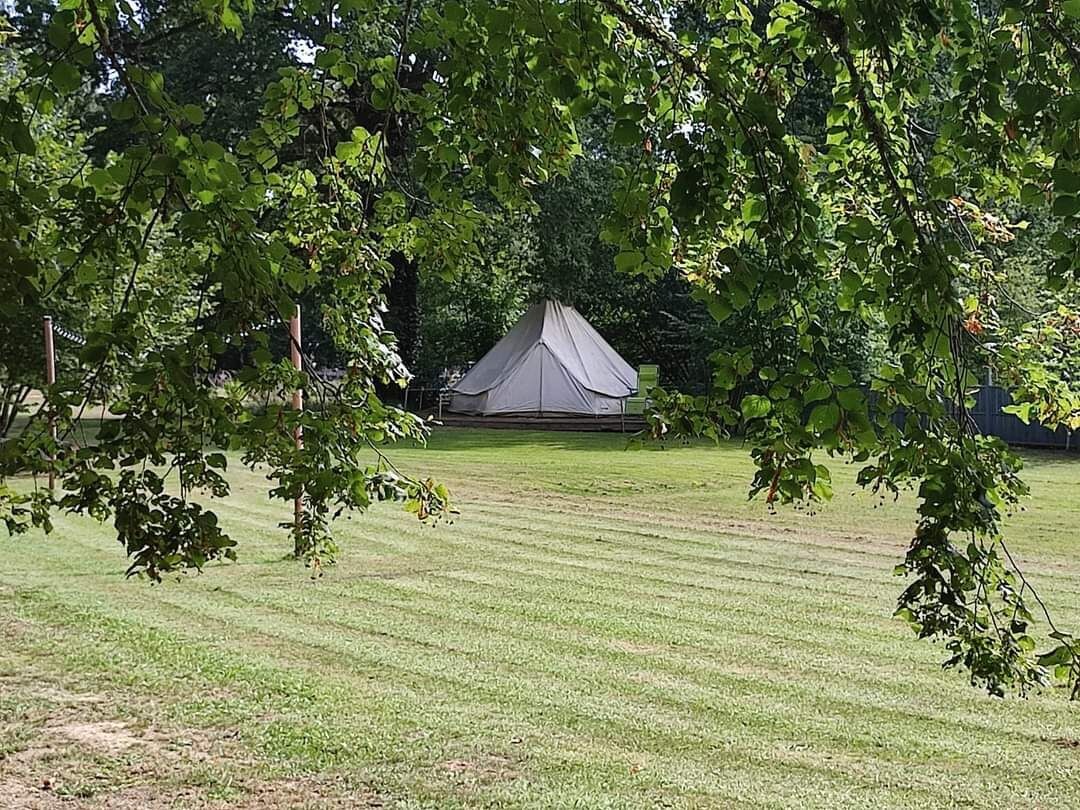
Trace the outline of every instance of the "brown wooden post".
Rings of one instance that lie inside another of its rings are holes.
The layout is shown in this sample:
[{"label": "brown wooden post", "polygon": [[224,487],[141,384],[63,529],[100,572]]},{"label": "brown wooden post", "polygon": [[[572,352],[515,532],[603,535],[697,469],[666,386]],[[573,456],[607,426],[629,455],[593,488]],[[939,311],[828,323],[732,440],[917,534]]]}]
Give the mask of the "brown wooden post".
[{"label": "brown wooden post", "polygon": [[[291,357],[291,362],[295,369],[302,370],[301,337],[301,322],[300,307],[298,303],[289,325]],[[296,552],[301,552],[299,542],[304,510],[302,494],[298,494],[294,502],[294,527],[296,534]],[[292,395],[292,408],[299,412],[303,412],[303,392],[302,388],[297,388]],[[298,424],[294,430],[295,447],[299,450],[303,448],[303,435],[302,426]]]},{"label": "brown wooden post", "polygon": [[[44,352],[45,360],[45,379],[47,387],[51,387],[56,381],[53,323],[51,316],[45,315],[43,319]],[[50,463],[48,479],[49,490],[55,489],[55,453],[50,455]],[[49,426],[50,436],[55,444],[57,432],[55,418],[50,411],[49,420]]]}]

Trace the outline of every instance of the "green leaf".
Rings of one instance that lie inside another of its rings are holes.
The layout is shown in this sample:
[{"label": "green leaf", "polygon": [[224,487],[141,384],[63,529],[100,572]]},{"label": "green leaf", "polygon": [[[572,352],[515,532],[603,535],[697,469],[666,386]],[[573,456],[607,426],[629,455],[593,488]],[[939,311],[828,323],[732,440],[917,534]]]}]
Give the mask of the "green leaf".
[{"label": "green leaf", "polygon": [[748,420],[762,418],[770,413],[772,409],[772,402],[766,397],[758,395],[749,395],[744,397],[741,403],[741,411],[744,419]]},{"label": "green leaf", "polygon": [[134,117],[137,111],[134,100],[130,98],[126,98],[109,106],[110,114],[114,120],[121,121],[128,120]]},{"label": "green leaf", "polygon": [[766,211],[766,204],[763,199],[756,197],[750,197],[743,201],[741,209],[742,220],[745,225],[749,225],[758,222],[762,220]]},{"label": "green leaf", "polygon": [[1031,412],[1033,408],[1033,404],[1029,402],[1007,405],[1002,408],[1002,412],[1016,416],[1022,422],[1026,425],[1030,424],[1031,418]]},{"label": "green leaf", "polygon": [[706,300],[706,305],[710,314],[717,323],[722,323],[733,314],[734,310],[732,306],[723,298],[717,295],[709,295]]},{"label": "green leaf", "polygon": [[837,393],[836,397],[838,402],[845,411],[854,412],[861,411],[865,403],[865,394],[858,388],[845,388]]},{"label": "green leaf", "polygon": [[612,136],[615,142],[621,145],[628,146],[642,143],[643,137],[643,133],[637,121],[626,119],[621,119],[616,122],[613,131]]},{"label": "green leaf", "polygon": [[1080,191],[1080,175],[1075,172],[1072,167],[1065,165],[1061,165],[1054,168],[1051,175],[1053,180],[1054,191],[1058,193],[1067,194],[1075,194]]},{"label": "green leaf", "polygon": [[1038,657],[1038,662],[1041,666],[1050,667],[1068,663],[1072,661],[1072,651],[1068,646],[1063,644],[1043,654]]},{"label": "green leaf", "polygon": [[[1045,203],[1046,194],[1041,187],[1033,183],[1026,183],[1021,189],[1020,198],[1021,204],[1027,207],[1035,207]],[[1059,190],[1064,191],[1069,190],[1058,187]]]},{"label": "green leaf", "polygon": [[201,125],[205,120],[205,114],[202,108],[193,104],[187,104],[182,107],[181,112],[184,118],[193,125]]},{"label": "green leaf", "polygon": [[467,15],[464,6],[452,0],[444,6],[443,14],[446,21],[451,23],[459,27],[465,20]]},{"label": "green leaf", "polygon": [[616,255],[615,260],[616,269],[620,272],[634,272],[641,266],[644,260],[644,256],[640,251],[632,250],[623,251]]},{"label": "green leaf", "polygon": [[848,231],[860,240],[869,240],[875,235],[876,229],[874,225],[868,218],[861,216],[854,216],[849,221],[847,227]]},{"label": "green leaf", "polygon": [[735,361],[735,371],[740,376],[746,376],[753,368],[753,359],[752,354],[748,351],[742,351],[737,357]]},{"label": "green leaf", "polygon": [[12,146],[19,152],[25,155],[32,156],[36,154],[37,148],[36,144],[29,130],[26,125],[19,121],[9,122],[9,136]]},{"label": "green leaf", "polygon": [[1045,108],[1050,98],[1050,92],[1047,87],[1030,83],[1024,83],[1016,90],[1016,102],[1020,112],[1026,115],[1033,115]]},{"label": "green leaf", "polygon": [[577,79],[573,76],[567,73],[560,73],[548,82],[548,86],[551,93],[557,98],[564,101],[570,101],[577,97],[580,93]]},{"label": "green leaf", "polygon": [[323,50],[316,56],[315,61],[316,66],[320,68],[327,69],[332,67],[338,63],[343,57],[342,51],[336,49]]},{"label": "green leaf", "polygon": [[226,4],[223,8],[221,14],[221,24],[224,29],[238,35],[242,33],[243,27],[242,21],[238,14]]},{"label": "green leaf", "polygon": [[771,20],[766,29],[766,35],[768,39],[774,39],[785,31],[790,23],[790,19],[779,17]]},{"label": "green leaf", "polygon": [[1070,217],[1080,212],[1080,196],[1068,195],[1061,195],[1055,197],[1052,208],[1052,212],[1055,216],[1062,217]]},{"label": "green leaf", "polygon": [[823,381],[816,381],[807,389],[803,397],[804,404],[808,404],[829,398],[832,394],[832,389],[830,385]]},{"label": "green leaf", "polygon": [[811,412],[808,422],[808,427],[815,432],[822,433],[833,429],[838,425],[841,413],[838,405],[834,403],[827,403],[815,407]]},{"label": "green leaf", "polygon": [[335,147],[335,155],[339,160],[348,161],[354,159],[361,153],[361,146],[355,142],[349,141],[339,141]]},{"label": "green leaf", "polygon": [[58,51],[65,51],[75,38],[73,26],[75,20],[73,11],[69,10],[57,11],[49,23],[46,35],[48,42]]},{"label": "green leaf", "polygon": [[87,182],[100,194],[116,186],[116,182],[111,174],[106,169],[98,168],[90,172],[87,178]]},{"label": "green leaf", "polygon": [[75,66],[67,62],[57,62],[53,67],[50,77],[53,83],[60,92],[69,93],[77,89],[82,84],[82,76]]},{"label": "green leaf", "polygon": [[839,387],[845,387],[854,384],[854,379],[848,368],[837,368],[830,371],[828,375],[830,382]]},{"label": "green leaf", "polygon": [[579,95],[570,103],[569,108],[572,115],[576,118],[580,118],[584,117],[596,107],[596,101],[591,95]]}]

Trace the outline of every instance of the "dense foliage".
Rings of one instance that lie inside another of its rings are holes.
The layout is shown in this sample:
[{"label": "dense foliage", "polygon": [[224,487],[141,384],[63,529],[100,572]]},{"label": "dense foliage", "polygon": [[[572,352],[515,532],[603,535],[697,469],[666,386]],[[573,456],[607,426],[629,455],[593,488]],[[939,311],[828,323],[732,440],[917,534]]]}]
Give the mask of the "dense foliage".
[{"label": "dense foliage", "polygon": [[[920,518],[900,572],[909,578],[897,611],[923,636],[941,639],[974,682],[997,694],[1061,678],[1080,691],[1080,642],[1055,628],[1043,653],[1031,631],[1038,595],[1013,562],[999,524],[1025,491],[1016,457],[1000,442],[977,434],[967,414],[971,390],[987,366],[998,367],[1025,410],[1050,425],[1080,425],[1073,360],[1080,324],[1065,304],[1009,327],[990,294],[1021,206],[1046,224],[1045,286],[1060,291],[1077,282],[1076,229],[1080,205],[1080,8],[1014,0],[998,5],[830,0],[751,4],[723,0],[670,10],[612,0],[573,3],[475,0],[435,3],[307,0],[272,7],[306,23],[311,61],[289,60],[263,89],[259,116],[231,140],[211,137],[206,117],[225,114],[210,92],[174,96],[166,62],[140,59],[142,38],[208,42],[225,32],[241,39],[256,9],[219,2],[134,7],[114,0],[63,0],[36,36],[6,45],[25,73],[4,96],[0,118],[0,257],[23,305],[44,306],[54,294],[87,301],[115,289],[108,321],[90,332],[81,358],[87,373],[50,388],[42,413],[4,451],[7,472],[42,472],[54,456],[65,483],[62,494],[3,489],[3,514],[12,532],[46,522],[56,506],[112,519],[137,571],[154,576],[233,553],[233,542],[195,493],[228,494],[223,447],[270,471],[278,498],[304,497],[307,510],[296,544],[316,559],[330,546],[329,523],[337,509],[365,507],[374,498],[401,498],[424,519],[448,512],[445,488],[398,474],[379,449],[385,440],[423,434],[419,421],[379,400],[380,386],[408,377],[380,316],[384,294],[398,264],[436,275],[477,261],[491,212],[536,212],[534,194],[586,156],[578,128],[601,119],[613,155],[611,208],[600,233],[619,272],[662,280],[676,267],[718,324],[748,316],[789,338],[784,352],[738,328],[712,357],[712,398],[672,400],[686,425],[744,426],[759,469],[751,489],[773,503],[829,496],[829,474],[820,454],[847,456],[861,463],[861,482],[882,492],[917,487]],[[86,91],[108,98],[112,152],[94,155],[74,173],[32,177],[27,167],[40,148],[39,118]],[[341,383],[294,371],[264,345],[303,294],[322,288],[319,320],[349,370]],[[156,292],[142,272],[162,234],[185,252],[175,269],[201,327],[161,341],[150,326]],[[52,442],[42,420],[51,416],[69,437],[84,399],[100,396],[103,368],[126,369],[118,415],[85,445]],[[886,349],[870,372],[872,401],[834,336],[879,329]],[[236,386],[222,392],[205,381],[222,356],[250,342]],[[302,384],[317,406],[300,415],[286,407],[284,393]],[[37,241],[39,222],[58,221],[56,240]],[[806,97],[829,107],[822,126],[807,110]]]},{"label": "dense foliage", "polygon": [[[795,330],[773,323],[773,317],[750,308],[717,323],[679,266],[673,266],[660,275],[628,274],[615,268],[616,247],[600,238],[604,222],[619,205],[615,175],[620,164],[635,157],[624,148],[615,153],[603,147],[601,122],[588,120],[579,129],[583,152],[564,175],[558,175],[533,190],[534,211],[507,216],[491,215],[478,237],[479,253],[448,276],[436,275],[423,280],[418,304],[422,312],[422,346],[416,362],[410,365],[422,385],[434,385],[445,369],[461,369],[480,358],[536,299],[551,298],[575,306],[630,364],[659,363],[664,387],[701,395],[710,389],[713,367],[710,357],[715,348],[753,342],[770,358],[791,357],[798,351]],[[839,351],[860,382],[865,382],[876,346],[874,330],[864,324],[825,319],[835,353]],[[750,389],[762,386],[751,380]]]}]

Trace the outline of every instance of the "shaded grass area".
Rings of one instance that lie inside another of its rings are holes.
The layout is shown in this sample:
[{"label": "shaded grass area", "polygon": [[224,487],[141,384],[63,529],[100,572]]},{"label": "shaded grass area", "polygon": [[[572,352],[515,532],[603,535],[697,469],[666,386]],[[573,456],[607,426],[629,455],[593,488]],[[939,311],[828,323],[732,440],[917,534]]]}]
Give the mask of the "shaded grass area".
[{"label": "shaded grass area", "polygon": [[[772,515],[745,495],[752,467],[738,444],[626,451],[619,436],[444,430],[425,448],[398,448],[396,462],[452,484],[463,513],[456,523],[428,529],[389,505],[341,524],[341,561],[317,582],[284,556],[290,541],[277,527],[288,507],[266,503],[260,476],[238,473],[234,495],[219,511],[241,546],[241,562],[158,587],[122,580],[123,559],[108,530],[82,519],[60,518],[56,535],[0,543],[0,787],[20,784],[28,807],[65,791],[92,807],[129,795],[133,806],[700,807],[1080,806],[1080,711],[1054,689],[1024,700],[992,700],[938,667],[943,650],[917,641],[889,615],[902,582],[890,575],[912,527],[913,501],[886,502],[852,489],[853,469],[837,469],[837,499],[814,514],[789,510]],[[1080,626],[1080,463],[1058,455],[1029,457],[1033,502],[1010,522],[1014,541],[1066,626]],[[136,737],[126,745],[77,740],[65,729],[73,701],[96,725]],[[154,800],[139,792],[146,784],[163,786]]]}]

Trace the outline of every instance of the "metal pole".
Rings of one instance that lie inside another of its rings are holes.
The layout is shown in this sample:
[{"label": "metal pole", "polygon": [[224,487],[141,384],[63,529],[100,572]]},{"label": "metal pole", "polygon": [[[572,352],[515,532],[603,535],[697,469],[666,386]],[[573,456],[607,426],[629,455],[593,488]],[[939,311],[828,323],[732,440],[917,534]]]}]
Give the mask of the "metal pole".
[{"label": "metal pole", "polygon": [[[297,304],[289,325],[291,360],[293,366],[297,371],[302,371],[300,306]],[[303,501],[302,493],[297,495],[294,502],[294,524],[297,540],[299,540],[303,517]],[[302,388],[296,388],[292,396],[292,408],[299,412],[303,412],[303,392]],[[301,450],[303,446],[303,433],[301,424],[297,424],[294,430],[294,439],[297,450]]]},{"label": "metal pole", "polygon": [[[47,387],[54,385],[56,381],[53,323],[51,316],[45,315],[43,319],[43,327],[45,366],[45,378]],[[55,465],[56,457],[54,451],[50,455],[50,462],[48,478],[48,485],[50,490],[55,489]],[[57,431],[55,418],[50,409],[49,418],[49,430],[54,446],[57,438]]]}]

